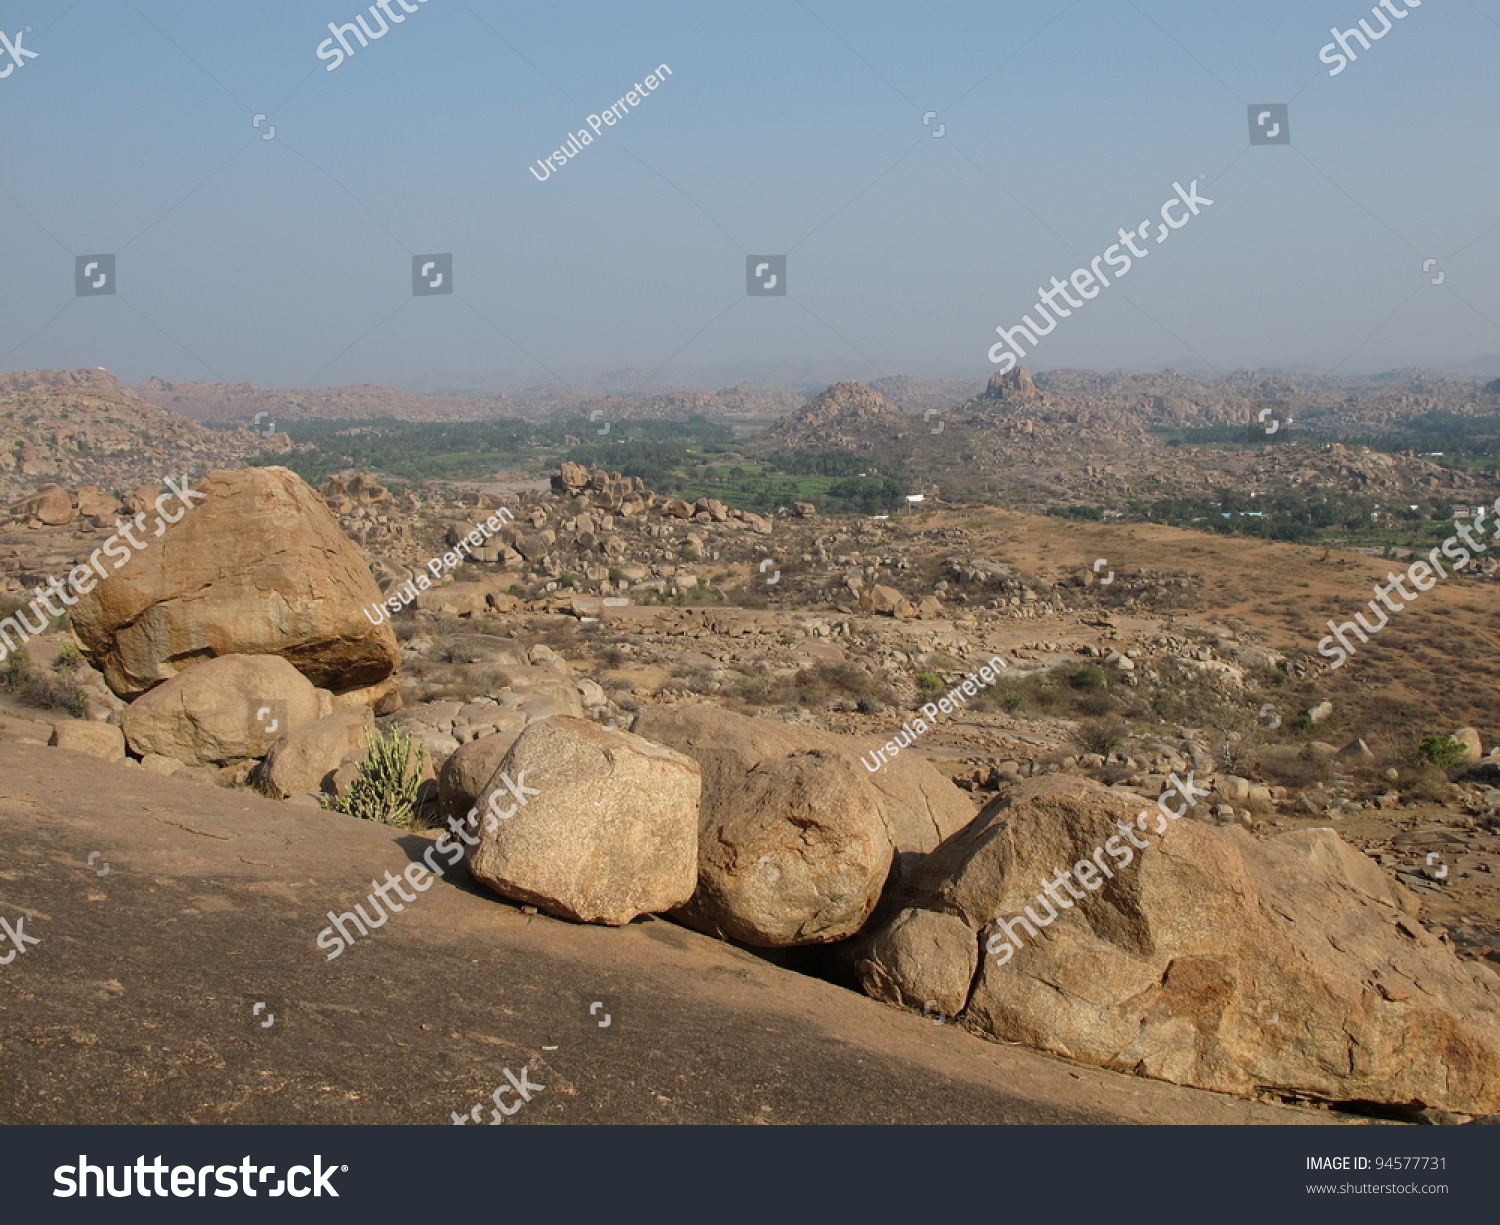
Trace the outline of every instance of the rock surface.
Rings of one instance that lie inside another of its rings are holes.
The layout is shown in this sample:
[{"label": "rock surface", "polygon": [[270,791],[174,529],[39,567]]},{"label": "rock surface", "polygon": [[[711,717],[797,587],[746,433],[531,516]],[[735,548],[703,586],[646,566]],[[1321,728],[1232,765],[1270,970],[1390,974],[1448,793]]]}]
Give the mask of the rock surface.
[{"label": "rock surface", "polygon": [[[516,739],[480,798],[483,820],[478,842],[469,852],[469,871],[501,896],[536,905],[547,913],[584,922],[619,926],[645,914],[664,912],[687,901],[695,886],[700,770],[688,757],[624,732],[604,729],[584,720],[562,716],[529,725]],[[519,801],[501,777],[505,774],[522,790]],[[511,814],[503,819],[487,819],[494,812]]]},{"label": "rock surface", "polygon": [[1470,764],[1480,761],[1485,753],[1479,732],[1471,727],[1458,728],[1451,734],[1451,738],[1463,748],[1464,752],[1461,764]]},{"label": "rock surface", "polygon": [[[907,911],[868,942],[864,979],[867,992],[893,1002],[966,997],[963,1024],[995,1040],[1018,1042],[1088,1063],[1223,1092],[1246,1094],[1264,1089],[1329,1101],[1363,1101],[1485,1115],[1500,1107],[1500,977],[1486,967],[1464,962],[1410,917],[1415,902],[1364,856],[1326,829],[1309,829],[1258,842],[1242,830],[1151,816],[1141,840],[1150,844],[1131,862],[1101,851],[1113,874],[1074,874],[1083,900],[1054,907],[1038,896],[1043,886],[1115,839],[1127,851],[1116,822],[1131,822],[1141,807],[1091,782],[1052,776],[1023,783],[925,861],[909,883],[915,907],[959,920],[962,928],[925,922],[926,952],[913,958]],[[973,982],[965,982],[969,944],[984,950]],[[1009,943],[995,918],[1008,923]]]},{"label": "rock surface", "polygon": [[373,686],[394,674],[401,657],[388,622],[376,627],[362,611],[382,599],[360,551],[340,530],[322,498],[291,471],[274,467],[212,472],[190,485],[208,497],[185,512],[174,498],[167,508],[182,517],[154,537],[148,527],[138,535],[147,545],[80,600],[71,613],[75,630],[116,694],[131,698],[204,659],[233,654],[282,655],[315,685],[337,692]]},{"label": "rock surface", "polygon": [[98,722],[69,720],[56,723],[49,741],[49,745],[83,753],[108,761],[117,761],[125,757],[125,741],[120,728],[116,725]]}]

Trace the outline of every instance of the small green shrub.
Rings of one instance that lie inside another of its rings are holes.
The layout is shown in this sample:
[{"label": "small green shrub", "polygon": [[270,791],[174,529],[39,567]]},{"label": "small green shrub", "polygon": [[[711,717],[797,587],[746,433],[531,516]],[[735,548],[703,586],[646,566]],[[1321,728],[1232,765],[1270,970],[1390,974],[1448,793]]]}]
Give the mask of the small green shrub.
[{"label": "small green shrub", "polygon": [[0,675],[0,685],[14,692],[30,680],[34,672],[34,665],[28,648],[24,645],[20,645],[9,654],[5,662],[4,671]]},{"label": "small green shrub", "polygon": [[1462,764],[1466,751],[1462,744],[1446,735],[1429,735],[1422,738],[1415,746],[1416,753],[1422,760],[1441,768],[1451,768]]},{"label": "small green shrub", "polygon": [[85,659],[81,650],[75,641],[67,641],[60,647],[53,665],[55,671],[67,671],[75,669],[84,664]]},{"label": "small green shrub", "polygon": [[913,678],[922,699],[930,699],[943,692],[945,685],[941,677],[934,673],[928,672],[917,672]]},{"label": "small green shrub", "polygon": [[347,796],[331,798],[327,806],[335,811],[405,829],[411,826],[426,757],[426,750],[415,744],[412,736],[392,727],[386,733],[366,734],[368,753]]},{"label": "small green shrub", "polygon": [[1107,757],[1123,745],[1129,734],[1129,728],[1118,718],[1089,719],[1079,724],[1073,734],[1074,742],[1086,752]]},{"label": "small green shrub", "polygon": [[73,718],[85,718],[88,712],[88,696],[82,688],[57,676],[37,669],[26,646],[21,645],[9,655],[0,674],[0,688],[14,696],[27,705],[43,709],[63,709]]},{"label": "small green shrub", "polygon": [[1102,669],[1093,665],[1084,665],[1070,670],[1065,677],[1071,687],[1078,690],[1101,690],[1105,688],[1107,683],[1107,677]]}]

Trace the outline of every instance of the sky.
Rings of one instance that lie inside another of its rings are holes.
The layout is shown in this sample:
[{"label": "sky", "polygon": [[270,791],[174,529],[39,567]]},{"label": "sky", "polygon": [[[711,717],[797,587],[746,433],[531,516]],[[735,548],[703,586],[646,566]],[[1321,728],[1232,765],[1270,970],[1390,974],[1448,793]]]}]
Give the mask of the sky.
[{"label": "sky", "polygon": [[[379,383],[417,390],[493,390],[560,379],[617,388],[772,380],[800,385],[897,375],[973,377],[996,371],[996,328],[1038,318],[1038,291],[1073,275],[1149,218],[1144,257],[1069,313],[1022,358],[1031,369],[1300,368],[1358,375],[1418,365],[1500,375],[1500,0],[1428,0],[1402,18],[1336,75],[1320,57],[1334,27],[1383,26],[1363,0],[991,0],[979,2],[549,3],[389,0],[397,25],[348,0],[0,0],[0,370],[105,366],[131,383],[150,377],[295,387]],[[318,46],[360,12],[378,38],[338,63]],[[671,71],[609,127],[601,114],[664,63]],[[452,255],[440,292],[414,294],[413,266]],[[580,129],[593,138],[539,181],[541,162]],[[1159,225],[1176,185],[1210,204],[1168,211],[1181,228]],[[1251,144],[1252,122],[1274,105],[1257,130],[1291,142]],[[786,259],[751,278],[760,256]]]}]

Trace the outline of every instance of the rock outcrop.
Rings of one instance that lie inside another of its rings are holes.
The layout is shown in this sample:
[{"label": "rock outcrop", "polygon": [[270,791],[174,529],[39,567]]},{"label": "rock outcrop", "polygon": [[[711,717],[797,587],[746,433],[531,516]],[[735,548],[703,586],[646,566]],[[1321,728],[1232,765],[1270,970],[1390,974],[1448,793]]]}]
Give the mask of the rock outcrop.
[{"label": "rock outcrop", "polygon": [[[1228,1093],[1274,1092],[1330,1101],[1359,1101],[1480,1115],[1500,1110],[1500,977],[1486,967],[1464,962],[1412,918],[1412,898],[1330,829],[1309,829],[1259,842],[1240,828],[1215,828],[1191,819],[1170,822],[1153,807],[1144,830],[1132,824],[1141,807],[1092,782],[1056,776],[1022,783],[924,861],[907,884],[907,908],[868,939],[860,972],[867,992],[891,1002],[957,1008],[965,1026],[995,1040],[1017,1042],[1104,1067]],[[1121,822],[1147,847],[1133,851]]]}]

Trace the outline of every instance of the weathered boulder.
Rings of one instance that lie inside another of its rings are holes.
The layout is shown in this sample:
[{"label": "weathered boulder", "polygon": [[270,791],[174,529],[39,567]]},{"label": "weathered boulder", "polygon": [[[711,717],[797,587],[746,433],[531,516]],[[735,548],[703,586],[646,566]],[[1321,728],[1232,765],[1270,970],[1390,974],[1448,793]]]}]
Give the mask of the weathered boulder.
[{"label": "weathered boulder", "polygon": [[256,783],[261,791],[277,799],[323,791],[328,778],[349,758],[363,759],[367,752],[367,738],[374,730],[374,714],[368,706],[341,711],[288,731],[276,740],[257,772]]},{"label": "weathered boulder", "polygon": [[118,726],[102,722],[69,720],[56,723],[48,743],[53,746],[87,754],[105,760],[117,761],[125,758],[125,743],[123,733]]},{"label": "weathered boulder", "polygon": [[263,757],[280,735],[314,722],[328,712],[322,708],[329,698],[288,662],[275,655],[225,655],[205,662],[173,677],[135,700],[124,711],[121,726],[134,755],[158,754],[191,766],[218,765]]},{"label": "weathered boulder", "polygon": [[978,941],[963,921],[952,915],[917,909],[902,909],[877,931],[868,945],[866,955],[854,963],[867,995],[889,1002],[957,1018],[966,1004],[978,957]]},{"label": "weathered boulder", "polygon": [[420,592],[416,597],[415,606],[421,610],[456,616],[470,616],[488,611],[488,597],[491,590],[487,584],[476,582],[456,582]]},{"label": "weathered boulder", "polygon": [[372,687],[396,672],[401,655],[389,623],[373,624],[366,611],[382,599],[358,547],[343,534],[321,498],[296,475],[280,467],[211,472],[191,486],[196,492],[163,505],[180,520],[137,531],[144,546],[77,602],[72,614],[74,629],[115,693],[130,698],[206,659],[234,654],[264,654],[286,658],[315,685],[337,692]]},{"label": "weathered boulder", "polygon": [[399,676],[393,676],[375,685],[357,689],[347,690],[331,695],[331,710],[336,711],[368,706],[378,716],[392,715],[403,707]]},{"label": "weathered boulder", "polygon": [[548,913],[580,921],[619,926],[643,914],[667,911],[689,899],[695,886],[700,770],[689,758],[638,737],[569,716],[533,723],[521,732],[478,799],[483,816],[478,842],[469,851],[469,867],[474,876],[502,896],[535,905]]},{"label": "weathered boulder", "polygon": [[953,926],[931,927],[937,952],[915,969],[897,918],[865,943],[864,982],[871,993],[894,1001],[965,996],[964,1025],[995,1040],[1018,1042],[1096,1065],[1223,1092],[1247,1094],[1263,1089],[1330,1101],[1362,1101],[1484,1115],[1500,1108],[1500,977],[1485,966],[1464,962],[1412,918],[1416,903],[1370,860],[1326,829],[1303,830],[1260,842],[1238,827],[1216,828],[1194,820],[1170,821],[1155,807],[1136,823],[1140,805],[1086,780],[1053,776],[1023,782],[925,860],[907,883],[911,906],[960,920],[979,950],[980,968],[966,986]]},{"label": "weathered boulder", "polygon": [[456,634],[444,637],[442,644],[443,656],[451,662],[468,664],[495,663],[525,666],[527,661],[525,648],[513,640],[487,634]]},{"label": "weathered boulder", "polygon": [[342,507],[369,506],[389,500],[389,491],[377,482],[371,473],[340,473],[330,477],[317,489],[328,504]]},{"label": "weathered boulder", "polygon": [[96,516],[114,516],[119,514],[121,508],[118,499],[97,486],[87,485],[79,488],[77,492],[77,510],[79,517],[92,518]]},{"label": "weathered boulder", "polygon": [[55,484],[48,484],[31,496],[9,506],[9,514],[18,519],[35,519],[48,526],[62,526],[72,521],[76,513],[73,501],[67,489]]},{"label": "weathered boulder", "polygon": [[584,710],[577,686],[570,676],[551,667],[527,665],[503,665],[492,670],[496,680],[511,696],[507,704],[523,711],[533,721],[559,714],[582,717]]},{"label": "weathered boulder", "polygon": [[877,584],[863,591],[859,598],[859,605],[862,611],[904,619],[917,617],[917,607],[898,590],[884,585]]},{"label": "weathered boulder", "polygon": [[580,491],[589,487],[590,475],[586,467],[571,461],[564,461],[560,467],[560,472],[551,478],[551,484],[554,492],[565,492]]},{"label": "weathered boulder", "polygon": [[445,820],[455,817],[463,819],[477,803],[481,794],[486,794],[486,785],[500,769],[500,765],[518,737],[519,732],[504,732],[469,741],[452,754],[442,766],[437,778],[439,802]]},{"label": "weathered boulder", "polygon": [[701,764],[712,755],[729,754],[737,770],[746,773],[767,761],[814,749],[855,762],[877,793],[877,810],[899,855],[920,855],[932,850],[971,821],[976,813],[975,802],[928,762],[908,752],[889,755],[872,771],[869,764],[882,761],[872,750],[878,746],[875,737],[850,737],[817,729],[744,716],[718,707],[692,703],[649,708],[636,717],[632,731],[691,756]]},{"label": "weathered boulder", "polygon": [[1460,764],[1472,764],[1481,760],[1484,754],[1482,742],[1478,731],[1471,727],[1458,728],[1451,733],[1451,738],[1463,748],[1464,754]]},{"label": "weathered boulder", "polygon": [[693,899],[676,917],[708,933],[764,947],[832,942],[856,933],[872,913],[897,857],[927,852],[974,816],[968,798],[928,764],[906,753],[872,773],[859,756],[866,743],[821,731],[750,718],[703,704],[645,710],[632,725],[636,734],[686,753],[703,767],[703,797],[699,830],[699,883]]}]

